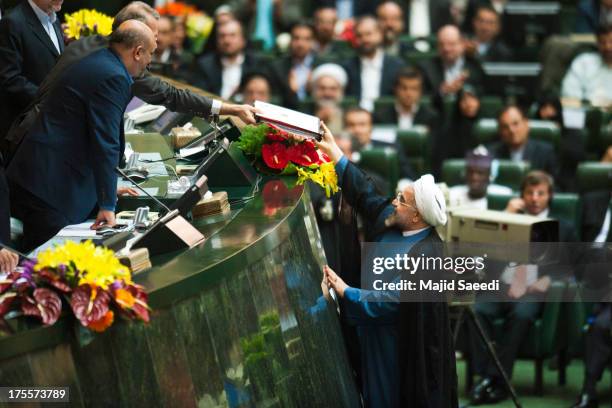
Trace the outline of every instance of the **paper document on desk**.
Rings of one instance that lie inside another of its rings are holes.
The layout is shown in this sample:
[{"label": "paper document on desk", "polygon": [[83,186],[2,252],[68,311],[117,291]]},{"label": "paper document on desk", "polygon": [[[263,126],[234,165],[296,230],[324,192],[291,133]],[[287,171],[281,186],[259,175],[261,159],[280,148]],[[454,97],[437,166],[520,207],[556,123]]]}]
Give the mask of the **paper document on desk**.
[{"label": "paper document on desk", "polygon": [[64,237],[87,238],[96,238],[96,231],[89,228],[94,222],[94,220],[90,220],[79,224],[70,225],[65,227],[57,233],[56,237]]}]

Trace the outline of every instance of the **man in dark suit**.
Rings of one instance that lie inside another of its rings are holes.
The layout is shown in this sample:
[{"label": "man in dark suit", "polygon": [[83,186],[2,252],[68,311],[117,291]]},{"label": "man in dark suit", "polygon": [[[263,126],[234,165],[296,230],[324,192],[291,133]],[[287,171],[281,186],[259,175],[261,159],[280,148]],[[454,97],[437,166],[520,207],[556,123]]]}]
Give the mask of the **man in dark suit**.
[{"label": "man in dark suit", "polygon": [[18,114],[30,104],[36,95],[39,86],[52,68],[64,47],[64,42],[60,24],[55,13],[61,10],[63,0],[24,0],[0,20],[0,140],[4,137],[9,127]]},{"label": "man in dark suit", "polygon": [[501,27],[501,19],[499,14],[492,7],[486,6],[479,7],[473,20],[474,35],[466,41],[466,54],[479,60],[485,62],[505,62],[512,61],[512,51],[503,41],[500,37]]},{"label": "man in dark suit", "polygon": [[282,98],[283,105],[289,108],[297,108],[298,102],[305,99],[308,95],[308,82],[312,71],[316,63],[316,56],[314,52],[314,29],[310,24],[304,23],[297,23],[290,29],[291,40],[289,46],[289,54],[276,61],[273,62],[271,69],[274,86]]},{"label": "man in dark suit", "polygon": [[196,61],[196,67],[193,73],[193,83],[201,88],[218,95],[225,99],[231,98],[238,89],[241,81],[242,75],[251,68],[259,67],[260,61],[255,55],[245,50],[246,46],[246,40],[242,26],[237,20],[230,20],[216,28],[217,50],[201,57]]},{"label": "man in dark suit", "polygon": [[[179,89],[147,72],[135,79],[132,85],[132,91],[134,95],[150,104],[166,106],[170,111],[183,112],[207,118],[210,113],[228,115],[236,115],[246,124],[255,123],[252,106],[231,104],[199,95],[188,90]],[[5,150],[12,153],[17,147],[37,116],[40,103],[54,86],[58,79],[68,67],[95,52],[108,47],[108,37],[95,35],[82,38],[70,44],[66,49],[41,85],[35,99],[24,113],[17,118],[6,137]],[[153,32],[157,33],[157,21],[159,14],[151,7],[140,1],[135,1],[130,3],[118,12],[113,21],[113,30],[127,20],[134,19],[145,23]],[[5,161],[9,161],[10,157],[5,156]]]},{"label": "man in dark suit", "polygon": [[57,83],[42,102],[39,115],[17,151],[7,170],[11,193],[11,212],[24,223],[23,249],[29,251],[44,243],[66,225],[84,222],[96,207],[98,211],[93,228],[115,224],[115,210],[117,183],[115,169],[119,164],[124,150],[123,113],[131,97],[132,78],[142,74],[150,62],[156,46],[153,32],[142,22],[130,19],[114,31],[109,40],[109,47],[93,53],[67,68],[59,78]]},{"label": "man in dark suit", "polygon": [[608,16],[612,15],[612,1],[608,0],[581,0],[577,7],[578,13],[576,19],[576,23],[575,32],[580,33],[596,33],[599,26],[606,23],[611,18]]},{"label": "man in dark suit", "polygon": [[[567,269],[568,261],[559,259],[556,265],[515,265],[494,261],[498,267],[493,267],[493,262],[487,263],[487,281],[496,278],[500,278],[500,288],[506,291],[505,297],[492,299],[485,293],[478,296],[474,308],[478,318],[488,335],[496,344],[496,349],[505,373],[511,378],[514,364],[520,346],[531,324],[539,315],[542,308],[541,300],[555,277],[568,276],[572,271]],[[507,398],[508,394],[501,375],[479,341],[475,328],[470,326],[472,343],[471,358],[473,367],[480,380],[471,391],[470,397],[472,405],[492,404]],[[524,214],[549,219],[549,208],[554,192],[554,181],[550,175],[538,170],[527,173],[520,187],[520,197],[511,199],[506,208],[506,212]],[[558,242],[576,242],[577,238],[573,226],[565,220],[559,220]],[[494,320],[504,318],[503,338],[494,336]],[[535,271],[534,282],[528,283],[528,271]],[[493,276],[499,272],[500,276]]]},{"label": "man in dark suit", "polygon": [[[606,236],[612,237],[612,224],[610,212],[610,208],[612,196],[611,191],[594,191],[585,193],[582,197],[582,239],[586,242],[602,242],[606,241]],[[608,234],[604,234],[607,230]],[[611,242],[608,238],[607,242]],[[608,224],[606,226],[606,219]]]},{"label": "man in dark suit", "polygon": [[342,64],[348,75],[348,85],[346,91],[347,95],[359,98],[361,107],[369,111],[373,110],[374,102],[379,96],[392,95],[395,78],[400,68],[405,65],[401,59],[385,54],[382,48],[383,40],[383,34],[377,20],[369,15],[358,20],[355,25],[355,30],[358,46],[357,50],[358,55],[349,59]]},{"label": "man in dark suit", "polygon": [[468,82],[476,86],[482,86],[484,79],[484,73],[478,61],[470,57],[465,55],[465,49],[461,33],[456,26],[448,25],[441,28],[437,33],[438,51],[438,56],[421,64],[420,66],[424,76],[425,92],[435,97],[443,97],[455,95],[461,90],[464,84]]},{"label": "man in dark suit", "polygon": [[[352,139],[354,156],[359,157],[354,153],[373,148],[389,148],[397,152],[399,164],[399,173],[401,179],[414,180],[415,174],[404,151],[398,142],[393,143],[389,143],[377,140],[372,140],[372,136],[373,122],[371,113],[362,108],[349,108],[344,115],[344,128],[350,134]],[[390,186],[393,190],[397,186]]]},{"label": "man in dark suit", "polygon": [[[0,244],[10,245],[10,208],[8,187],[4,172],[4,168],[2,160],[2,156],[0,153]],[[16,254],[3,248],[0,248],[0,272],[11,272],[16,266],[19,258]]]},{"label": "man in dark suit", "polygon": [[[357,329],[361,349],[364,403],[368,407],[407,407],[415,406],[456,407],[458,402],[455,360],[448,314],[448,305],[444,302],[432,302],[426,303],[404,302],[400,303],[397,297],[389,302],[363,302],[361,297],[374,291],[350,287],[332,270],[326,265],[323,284],[333,288],[342,300],[348,315]],[[362,217],[366,225],[366,241],[371,242],[399,243],[408,256],[441,257],[441,241],[434,227],[446,224],[446,215],[443,195],[430,175],[423,176],[411,186],[407,187],[392,201],[377,194],[373,185],[363,172],[350,163],[336,144],[329,130],[325,128],[326,132],[318,147],[336,163],[336,170],[343,197]]]},{"label": "man in dark suit", "polygon": [[553,147],[549,143],[537,140],[533,140],[529,138],[529,121],[526,115],[522,109],[516,105],[507,105],[500,113],[498,117],[498,130],[500,137],[500,141],[495,142],[488,146],[489,152],[495,157],[499,159],[509,159],[515,161],[526,161],[530,163],[531,169],[538,170],[542,170],[553,176],[553,178],[557,176],[559,167]]},{"label": "man in dark suit", "polygon": [[374,111],[374,122],[377,123],[398,125],[398,129],[408,129],[416,125],[421,125],[426,126],[429,130],[431,135],[434,135],[439,126],[440,122],[439,115],[433,110],[427,106],[421,103],[423,82],[423,78],[420,71],[412,67],[404,67],[398,73],[394,87],[396,102],[394,106],[384,106]]}]

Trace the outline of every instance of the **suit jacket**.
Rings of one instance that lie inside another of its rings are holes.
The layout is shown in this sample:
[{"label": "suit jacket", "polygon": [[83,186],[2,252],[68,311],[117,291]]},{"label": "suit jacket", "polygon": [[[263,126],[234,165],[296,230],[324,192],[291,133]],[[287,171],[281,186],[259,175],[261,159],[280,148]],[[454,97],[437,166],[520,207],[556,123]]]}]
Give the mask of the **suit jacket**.
[{"label": "suit jacket", "polygon": [[[402,59],[385,54],[384,56],[381,80],[379,90],[381,95],[392,95],[394,83],[398,72],[405,64]],[[345,91],[346,95],[361,98],[361,61],[359,56],[354,56],[341,65],[346,70],[348,78],[348,83]]]},{"label": "suit jacket", "polygon": [[[420,104],[418,109],[414,117],[413,122],[414,125],[423,125],[428,127],[433,134],[440,125],[440,118],[438,113],[427,106]],[[387,105],[374,111],[374,123],[387,124],[391,124],[398,125],[398,114],[395,106]]]},{"label": "suit jacket", "polygon": [[[400,406],[418,406],[424,401],[434,401],[432,406],[457,407],[457,385],[455,359],[447,305],[445,302],[429,302],[425,303],[403,302],[399,304],[398,323],[398,354],[400,373]],[[366,242],[377,242],[387,230],[384,221],[394,209],[390,200],[377,194],[373,185],[365,173],[349,162],[344,170],[339,176],[338,183],[342,190],[344,199],[361,215],[366,227]],[[433,227],[427,237],[415,245],[409,253],[409,257],[426,256],[431,257],[442,256],[442,243]],[[418,374],[428,372],[426,376]]]},{"label": "suit jacket", "polygon": [[123,154],[124,141],[123,134],[123,113],[132,96],[131,91],[132,78],[118,56],[109,49],[102,49],[84,58],[66,69],[56,85],[42,102],[40,113],[14,157],[7,170],[8,179],[42,200],[49,206],[64,213],[67,220],[73,223],[84,222],[97,204],[100,209],[115,210],[117,179],[115,171]]},{"label": "suit jacket", "polygon": [[578,11],[576,19],[576,23],[575,32],[580,33],[595,33],[600,23],[600,0],[581,0],[577,7]]},{"label": "suit jacket", "polygon": [[[592,191],[584,194],[582,198],[582,240],[586,242],[593,242],[601,230],[604,222],[606,213],[609,207],[612,193],[609,191]],[[610,232],[608,236],[609,238],[612,234]]]},{"label": "suit jacket", "polygon": [[[197,59],[193,78],[192,78],[194,85],[214,94],[219,95],[222,88],[222,67],[221,58],[218,53],[209,53]],[[262,69],[259,58],[249,52],[245,52],[245,58],[242,67],[242,75],[244,76],[246,72],[256,69]]]},{"label": "suit jacket", "polygon": [[[274,62],[270,68],[270,74],[271,82],[274,92],[282,98],[282,102],[285,107],[292,109],[297,109],[299,102],[298,94],[289,87],[289,75],[293,65],[293,61],[291,56],[287,55]],[[311,66],[311,70],[315,68],[320,63],[315,56]]]},{"label": "suit jacket", "polygon": [[[56,64],[42,83],[33,101],[23,113],[18,116],[6,137],[5,151],[9,153],[4,157],[7,161],[32,125],[39,112],[39,106],[46,96],[56,85],[63,75],[64,71],[77,62],[96,52],[108,48],[108,37],[96,35],[86,37],[71,43],[62,54]],[[198,95],[188,90],[178,89],[146,71],[142,76],[135,78],[132,87],[133,94],[148,103],[166,106],[169,110],[179,112],[186,112],[194,115],[206,117],[210,114],[212,103],[210,98]]]},{"label": "suit jacket", "polygon": [[10,244],[10,213],[9,192],[1,156],[0,157],[0,243],[6,244]]},{"label": "suit jacket", "polygon": [[[429,0],[429,19],[431,35],[435,35],[442,26],[454,23],[450,11],[450,2],[447,0]],[[410,34],[410,0],[405,8],[406,20],[406,32]]]},{"label": "suit jacket", "polygon": [[490,46],[487,51],[484,55],[479,55],[478,59],[483,62],[507,62],[513,60],[513,52],[502,40],[496,39]]},{"label": "suit jacket", "polygon": [[[43,27],[31,6],[27,1],[23,1],[0,20],[0,139],[5,135],[9,127],[18,114],[30,104],[36,95],[39,86],[53,67],[58,57],[59,53]],[[63,37],[59,19],[53,24],[61,52],[64,48]]]},{"label": "suit jacket", "polygon": [[[436,55],[436,57],[428,61],[423,62],[419,67],[423,73],[424,81],[424,91],[429,94],[438,96],[440,87],[444,81],[444,65],[440,57]],[[482,87],[484,83],[485,74],[479,62],[472,58],[465,56],[464,70],[469,71],[469,77],[467,81],[473,85]]]},{"label": "suit jacket", "polygon": [[[544,170],[556,179],[558,174],[559,167],[553,147],[548,143],[543,141],[528,139],[523,156],[523,160],[530,162],[531,168],[533,170]],[[488,146],[490,152],[495,158],[502,159],[511,159],[510,151],[506,144],[499,142],[494,142]]]}]

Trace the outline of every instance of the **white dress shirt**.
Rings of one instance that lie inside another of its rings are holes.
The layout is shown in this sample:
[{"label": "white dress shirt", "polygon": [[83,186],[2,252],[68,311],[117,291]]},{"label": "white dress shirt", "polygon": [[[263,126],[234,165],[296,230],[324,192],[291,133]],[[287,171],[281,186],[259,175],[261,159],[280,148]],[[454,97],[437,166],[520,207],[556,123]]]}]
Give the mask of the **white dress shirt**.
[{"label": "white dress shirt", "polygon": [[293,70],[296,78],[297,86],[297,95],[299,100],[303,100],[307,95],[307,86],[311,71],[312,65],[314,58],[313,54],[308,54],[302,61],[298,62],[294,62],[293,66]]},{"label": "white dress shirt", "polygon": [[59,39],[55,30],[53,26],[57,18],[56,13],[52,12],[50,15],[45,12],[36,5],[32,0],[28,0],[29,3],[40,22],[42,26],[52,42],[59,54],[61,51],[60,46]]},{"label": "white dress shirt", "polygon": [[465,63],[465,59],[461,56],[453,65],[444,67],[444,78],[445,82],[450,82],[458,78],[463,72]]},{"label": "white dress shirt", "polygon": [[234,94],[239,87],[242,75],[242,67],[245,58],[243,53],[241,54],[232,61],[227,58],[221,58],[222,70],[222,86],[220,94],[221,98],[228,99]]},{"label": "white dress shirt", "polygon": [[599,243],[605,243],[609,233],[609,231],[612,226],[612,216],[611,211],[608,207],[608,209],[606,213],[602,227],[599,233],[595,239],[594,242]]},{"label": "white dress shirt", "polygon": [[484,210],[488,209],[488,204],[487,195],[490,194],[503,195],[512,194],[512,189],[508,187],[496,184],[490,184],[487,188],[487,194],[483,197],[476,199],[469,196],[469,189],[467,185],[460,185],[454,186],[449,189],[449,206],[454,207],[466,207]]},{"label": "white dress shirt", "polygon": [[414,124],[414,119],[419,108],[418,104],[413,105],[412,109],[409,111],[404,110],[399,104],[396,104],[395,107],[397,113],[398,119],[398,129],[402,130],[411,129]]},{"label": "white dress shirt", "polygon": [[382,79],[382,75],[384,55],[383,49],[378,49],[373,58],[369,58],[361,57],[361,71],[360,75],[361,85],[361,91],[360,106],[365,109],[371,112],[374,107],[374,102],[380,95],[380,87]]},{"label": "white dress shirt", "polygon": [[562,83],[562,96],[583,100],[587,100],[596,105],[600,105],[599,101],[612,101],[612,68],[604,63],[601,57],[598,53],[583,53],[575,58],[570,67]]},{"label": "white dress shirt", "polygon": [[514,150],[510,150],[510,157],[513,162],[519,162],[524,160],[523,157],[524,157],[525,145],[524,145],[518,149]]},{"label": "white dress shirt", "polygon": [[429,0],[412,0],[410,3],[410,14],[409,35],[416,37],[425,37],[431,34],[429,7]]}]

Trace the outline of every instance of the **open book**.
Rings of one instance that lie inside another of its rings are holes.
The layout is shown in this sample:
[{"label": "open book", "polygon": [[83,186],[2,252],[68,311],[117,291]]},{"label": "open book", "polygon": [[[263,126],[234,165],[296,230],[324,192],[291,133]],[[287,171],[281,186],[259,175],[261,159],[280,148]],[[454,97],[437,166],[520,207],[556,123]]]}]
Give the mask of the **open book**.
[{"label": "open book", "polygon": [[259,111],[256,115],[259,121],[270,124],[290,133],[308,138],[313,138],[317,140],[321,140],[322,134],[320,119],[315,116],[310,115],[268,103],[259,101],[255,101],[254,105]]}]

